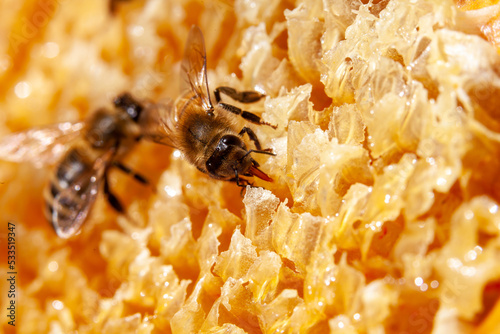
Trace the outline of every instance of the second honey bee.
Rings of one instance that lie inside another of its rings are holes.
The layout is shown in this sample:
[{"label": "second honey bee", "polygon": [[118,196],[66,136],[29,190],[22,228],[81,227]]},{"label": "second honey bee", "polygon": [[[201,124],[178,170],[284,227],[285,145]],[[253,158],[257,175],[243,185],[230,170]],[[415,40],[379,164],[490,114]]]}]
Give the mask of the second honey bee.
[{"label": "second honey bee", "polygon": [[[271,183],[271,178],[259,168],[259,164],[252,158],[251,153],[275,155],[271,149],[263,149],[256,135],[251,128],[245,126],[240,130],[236,129],[235,115],[239,115],[247,121],[255,124],[276,127],[263,121],[259,116],[221,101],[221,93],[226,95],[237,101],[244,103],[250,103],[258,101],[265,96],[255,91],[247,91],[239,92],[230,87],[219,87],[214,90],[215,106],[212,102],[207,78],[206,52],[202,33],[198,26],[193,26],[189,34],[182,63],[181,85],[188,83],[188,89],[176,102],[176,109],[161,117],[168,140],[168,144],[181,150],[187,160],[201,171],[216,179],[231,181],[242,187],[251,183],[241,176],[255,176]],[[255,145],[255,149],[248,149],[243,139],[245,133]]]},{"label": "second honey bee", "polygon": [[102,108],[97,110],[84,122],[72,123],[68,122],[32,129],[5,137],[0,143],[0,159],[15,162],[31,162],[37,164],[56,164],[55,170],[45,192],[45,214],[58,236],[65,238],[71,237],[78,232],[85,221],[102,186],[107,200],[116,211],[124,214],[124,208],[109,186],[108,173],[111,168],[115,167],[132,176],[139,182],[147,184],[147,179],[133,171],[119,161],[139,139],[151,136],[151,140],[157,139],[154,134],[156,129],[150,116],[158,115],[157,111],[150,112],[157,107],[153,105],[147,108],[126,93],[114,99],[114,109]]}]

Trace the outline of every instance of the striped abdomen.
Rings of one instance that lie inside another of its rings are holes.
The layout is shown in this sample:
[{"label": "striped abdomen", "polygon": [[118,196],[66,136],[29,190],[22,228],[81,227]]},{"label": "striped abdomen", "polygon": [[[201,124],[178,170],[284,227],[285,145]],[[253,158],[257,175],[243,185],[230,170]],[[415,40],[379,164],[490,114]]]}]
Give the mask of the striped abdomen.
[{"label": "striped abdomen", "polygon": [[74,229],[78,229],[88,212],[88,206],[94,202],[88,203],[89,199],[88,193],[92,175],[93,175],[94,161],[86,153],[85,147],[72,147],[66,154],[57,167],[49,183],[45,193],[46,207],[45,213],[47,218],[52,224],[57,234],[61,236],[68,234],[72,234]]}]

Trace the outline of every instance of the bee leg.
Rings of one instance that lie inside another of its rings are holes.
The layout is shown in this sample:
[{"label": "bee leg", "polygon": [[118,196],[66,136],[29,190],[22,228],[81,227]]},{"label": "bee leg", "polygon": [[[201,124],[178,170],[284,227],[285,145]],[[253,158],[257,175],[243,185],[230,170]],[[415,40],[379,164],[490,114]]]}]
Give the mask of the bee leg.
[{"label": "bee leg", "polygon": [[264,95],[255,91],[242,91],[240,92],[233,88],[225,86],[221,86],[214,90],[214,95],[217,103],[224,109],[235,114],[239,115],[243,118],[253,123],[260,125],[266,125],[276,129],[277,126],[270,124],[266,122],[262,121],[260,117],[250,112],[241,109],[235,106],[225,103],[221,102],[220,94],[223,93],[231,98],[236,101],[243,103],[252,103],[258,101],[264,97]]},{"label": "bee leg", "polygon": [[132,169],[118,161],[113,161],[113,166],[117,167],[120,170],[128,175],[132,176],[135,180],[142,184],[154,187],[146,177],[132,170]]},{"label": "bee leg", "polygon": [[236,177],[229,180],[231,182],[235,182],[239,188],[240,186],[241,188],[240,196],[243,197],[244,191],[245,191],[247,186],[250,185],[248,186],[254,187],[252,183],[245,179],[240,178],[238,175],[237,171],[235,170]]},{"label": "bee leg", "polygon": [[252,185],[248,180],[240,178],[238,171],[235,169],[234,168],[235,176],[235,177],[231,179],[229,179],[230,182],[234,182],[238,185],[237,186],[245,188],[247,185],[253,186]]},{"label": "bee leg", "polygon": [[253,184],[247,180],[238,177],[238,178],[231,179],[230,181],[236,182],[237,186],[244,188],[249,185],[249,186],[253,187]]},{"label": "bee leg", "polygon": [[[240,131],[239,135],[243,135],[245,133],[247,134],[249,138],[253,141],[255,146],[258,150],[250,150],[253,152],[257,153],[261,153],[273,155],[277,155],[273,153],[271,148],[266,149],[262,150],[260,142],[257,137],[253,130],[247,127],[242,127],[244,128]],[[269,153],[264,153],[267,152]]]},{"label": "bee leg", "polygon": [[250,139],[251,140],[254,142],[255,147],[259,150],[261,150],[261,145],[259,140],[255,133],[254,134],[253,130],[247,127],[243,127],[243,128],[239,133],[240,137],[241,136],[246,133]]},{"label": "bee leg", "polygon": [[222,87],[217,87],[214,91],[214,95],[217,103],[221,102],[220,93],[224,94],[239,102],[246,103],[251,103],[256,102],[263,98],[265,95],[259,93],[255,91],[242,91],[240,92],[233,88],[225,86],[220,86]]},{"label": "bee leg", "polygon": [[255,124],[262,125],[266,125],[271,127],[276,130],[277,126],[263,121],[259,116],[250,112],[241,109],[235,106],[226,103],[220,102],[221,103],[217,104],[225,110],[240,116],[246,120]]},{"label": "bee leg", "polygon": [[[235,182],[239,188],[240,187],[241,187],[241,191],[240,194],[243,198],[243,194],[246,189],[247,186],[254,187],[256,187],[251,182],[246,179],[240,178],[240,177],[237,170],[235,168],[234,173],[235,171],[235,177],[229,180],[231,182]],[[248,175],[246,176],[250,176],[252,175]]]},{"label": "bee leg", "polygon": [[111,207],[119,213],[123,214],[125,211],[123,207],[123,206],[118,199],[111,191],[109,187],[108,174],[107,176],[107,172],[104,178],[104,193]]}]

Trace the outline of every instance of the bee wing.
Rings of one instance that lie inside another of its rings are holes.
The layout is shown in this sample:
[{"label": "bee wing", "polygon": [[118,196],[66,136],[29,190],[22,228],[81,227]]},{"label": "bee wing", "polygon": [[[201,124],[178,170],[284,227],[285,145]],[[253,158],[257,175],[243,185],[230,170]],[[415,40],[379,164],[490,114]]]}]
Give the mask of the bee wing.
[{"label": "bee wing", "polygon": [[139,121],[143,138],[162,144],[176,148],[175,139],[175,129],[176,123],[174,102],[170,99],[166,99],[159,103],[146,103],[143,111],[140,116]]},{"label": "bee wing", "polygon": [[188,38],[185,48],[184,57],[182,62],[181,86],[185,91],[190,90],[195,93],[204,109],[208,111],[214,109],[210,99],[206,67],[206,52],[204,40],[201,30],[198,26],[192,26]]},{"label": "bee wing", "polygon": [[67,147],[67,143],[78,137],[84,126],[84,122],[73,123],[66,122],[39,128],[35,128],[25,131],[8,135],[0,140],[0,159],[15,162],[30,162],[36,164],[52,164],[58,161],[66,151]]},{"label": "bee wing", "polygon": [[70,183],[67,188],[63,189],[54,197],[52,215],[51,220],[56,233],[62,238],[69,238],[77,233],[86,219],[96,199],[103,180],[105,171],[111,162],[111,158],[115,150],[110,150],[95,161],[91,169],[83,172]]}]

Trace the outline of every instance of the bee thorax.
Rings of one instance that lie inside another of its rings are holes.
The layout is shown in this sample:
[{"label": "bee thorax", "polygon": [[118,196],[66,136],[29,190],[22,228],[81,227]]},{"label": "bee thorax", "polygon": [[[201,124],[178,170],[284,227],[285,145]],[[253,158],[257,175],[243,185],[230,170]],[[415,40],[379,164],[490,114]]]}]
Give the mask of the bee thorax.
[{"label": "bee thorax", "polygon": [[89,121],[89,127],[87,132],[85,136],[89,143],[95,148],[103,148],[107,146],[116,139],[117,131],[117,120],[114,114],[110,113],[104,109],[101,109],[96,112]]}]

